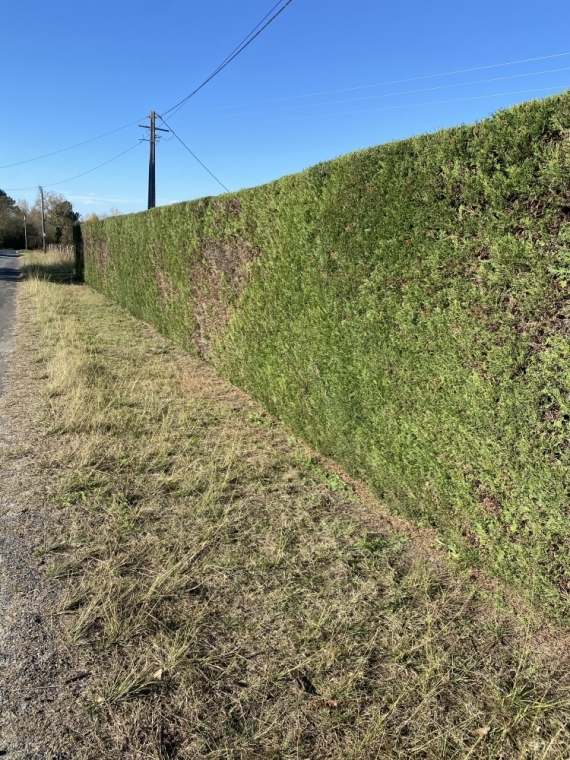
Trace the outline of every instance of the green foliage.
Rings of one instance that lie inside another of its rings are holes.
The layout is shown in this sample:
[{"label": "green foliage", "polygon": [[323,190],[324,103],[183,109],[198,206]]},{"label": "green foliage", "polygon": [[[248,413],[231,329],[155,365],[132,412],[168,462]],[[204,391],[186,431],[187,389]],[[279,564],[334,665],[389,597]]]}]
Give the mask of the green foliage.
[{"label": "green foliage", "polygon": [[19,248],[23,247],[24,232],[23,223],[23,216],[15,201],[4,191],[0,189],[0,248]]},{"label": "green foliage", "polygon": [[220,372],[260,401],[306,441],[370,485],[394,512],[437,528],[459,563],[481,564],[566,619],[570,586],[569,536],[570,450],[570,313],[568,297],[570,275],[570,94],[563,95],[506,110],[483,122],[356,152],[262,187],[83,225],[86,280],[187,348],[211,360]]},{"label": "green foliage", "polygon": [[[21,249],[25,246],[24,217],[26,218],[27,237],[28,249],[34,249],[42,246],[42,227],[39,192],[35,204],[31,208],[27,202],[21,200],[17,203],[0,189],[0,247]],[[62,195],[51,192],[44,192],[44,203],[47,243],[70,245],[74,242],[73,228],[79,219],[80,214],[74,211],[71,203]]]},{"label": "green foliage", "polygon": [[49,194],[52,196],[48,199],[46,216],[47,232],[52,236],[54,244],[61,244],[70,245],[73,241],[73,226],[79,220],[80,214],[74,211],[71,202],[61,196],[54,194]]}]

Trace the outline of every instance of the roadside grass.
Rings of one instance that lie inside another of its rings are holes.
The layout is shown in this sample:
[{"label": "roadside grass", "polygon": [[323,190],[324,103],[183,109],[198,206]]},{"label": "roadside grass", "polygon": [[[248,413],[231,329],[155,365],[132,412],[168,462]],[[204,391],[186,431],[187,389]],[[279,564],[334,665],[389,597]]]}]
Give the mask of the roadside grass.
[{"label": "roadside grass", "polygon": [[55,283],[71,283],[75,281],[74,262],[74,255],[62,252],[50,252],[45,254],[40,250],[25,251],[21,250],[20,253],[22,257],[21,270],[23,277],[29,280],[33,279],[48,280]]},{"label": "roadside grass", "polygon": [[72,646],[81,650],[93,678],[87,708],[94,717],[94,731],[84,738],[84,758],[302,758],[356,760],[379,758],[547,760],[570,757],[570,674],[567,636],[553,629],[521,603],[517,613],[441,554],[365,505],[340,475],[330,471],[247,396],[92,289],[71,283],[72,260],[56,254],[26,256],[20,296],[20,340],[32,358],[23,382],[42,395],[44,417],[38,420],[37,448],[54,507],[54,526],[41,549],[50,578],[66,587],[59,610]]}]

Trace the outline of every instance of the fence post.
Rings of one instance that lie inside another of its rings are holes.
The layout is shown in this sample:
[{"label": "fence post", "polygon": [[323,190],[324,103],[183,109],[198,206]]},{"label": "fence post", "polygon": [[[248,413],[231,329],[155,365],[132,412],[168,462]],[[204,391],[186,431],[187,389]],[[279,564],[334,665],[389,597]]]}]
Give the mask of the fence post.
[{"label": "fence post", "polygon": [[77,281],[83,282],[84,276],[84,249],[80,223],[76,222],[73,227],[73,238],[75,253],[75,276]]}]

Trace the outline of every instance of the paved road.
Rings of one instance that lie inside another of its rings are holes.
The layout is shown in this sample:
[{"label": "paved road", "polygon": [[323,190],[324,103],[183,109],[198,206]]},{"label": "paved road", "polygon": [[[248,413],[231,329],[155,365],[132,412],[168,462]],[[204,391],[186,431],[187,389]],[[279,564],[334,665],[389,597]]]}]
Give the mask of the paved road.
[{"label": "paved road", "polygon": [[0,254],[0,396],[3,392],[4,376],[7,367],[10,354],[13,350],[13,332],[15,321],[16,287],[20,276],[19,271],[19,257],[16,252],[3,250]]}]

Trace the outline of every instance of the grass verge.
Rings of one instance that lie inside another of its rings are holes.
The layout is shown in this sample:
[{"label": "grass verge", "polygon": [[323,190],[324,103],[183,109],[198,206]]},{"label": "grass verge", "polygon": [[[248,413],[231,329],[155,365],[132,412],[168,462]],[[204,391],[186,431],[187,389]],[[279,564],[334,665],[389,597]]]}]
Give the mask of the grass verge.
[{"label": "grass verge", "polygon": [[72,645],[81,651],[95,677],[86,708],[92,711],[96,728],[82,743],[85,758],[336,758],[515,759],[549,760],[570,757],[570,681],[567,639],[521,606],[517,616],[454,564],[360,504],[354,490],[339,476],[327,470],[251,399],[87,286],[72,285],[62,254],[26,255],[20,297],[20,341],[34,357],[20,380],[44,398],[37,443],[54,507],[54,522],[42,549],[51,579],[67,588],[60,610]]}]

